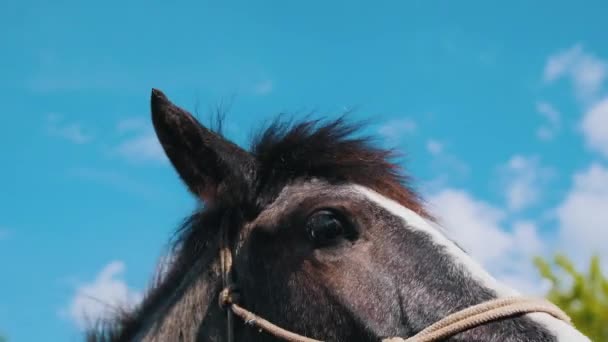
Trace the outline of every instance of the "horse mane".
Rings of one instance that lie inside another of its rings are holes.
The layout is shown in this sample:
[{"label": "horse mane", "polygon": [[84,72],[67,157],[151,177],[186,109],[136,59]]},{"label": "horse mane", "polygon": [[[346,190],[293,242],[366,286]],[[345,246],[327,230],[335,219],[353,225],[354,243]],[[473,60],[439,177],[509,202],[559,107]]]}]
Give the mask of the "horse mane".
[{"label": "horse mane", "polygon": [[[376,147],[371,137],[355,137],[365,125],[349,123],[343,117],[325,122],[318,120],[309,120],[293,123],[277,119],[260,132],[252,141],[250,151],[257,161],[257,170],[249,198],[243,198],[243,202],[253,198],[256,202],[249,204],[258,212],[276,197],[284,185],[296,179],[318,178],[333,183],[356,183],[370,188],[394,200],[425,217],[432,219],[424,209],[421,199],[409,185],[410,179],[394,161],[399,155],[393,150]],[[152,284],[142,302],[135,310],[118,312],[114,320],[99,323],[87,332],[87,341],[122,341],[136,333],[143,323],[145,314],[154,310],[162,301],[181,281],[183,277],[218,234],[221,224],[220,206],[206,207],[202,206],[186,219],[176,232],[168,249],[171,260],[156,272]],[[221,135],[222,117],[218,115],[215,132]],[[230,194],[233,199],[239,194]]]}]

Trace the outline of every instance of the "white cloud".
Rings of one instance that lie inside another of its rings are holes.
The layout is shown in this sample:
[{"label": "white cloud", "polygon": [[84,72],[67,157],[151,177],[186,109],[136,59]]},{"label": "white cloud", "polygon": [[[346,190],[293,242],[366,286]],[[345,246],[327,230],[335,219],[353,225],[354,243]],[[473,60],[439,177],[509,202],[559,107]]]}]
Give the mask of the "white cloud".
[{"label": "white cloud", "polygon": [[546,102],[538,102],[536,106],[537,111],[545,118],[545,121],[537,131],[537,136],[539,139],[547,141],[553,139],[558,133],[560,129],[561,123],[561,115],[559,111],[553,107],[550,103]]},{"label": "white cloud", "polygon": [[[608,77],[608,61],[599,58],[585,50],[583,46],[579,44],[549,57],[544,72],[544,79],[546,83],[552,83],[563,78],[569,79],[573,86],[577,98],[582,104],[586,111],[580,125],[586,143],[588,147],[608,157],[608,97],[602,97],[602,93],[605,89],[604,84]],[[548,119],[549,125],[542,126],[537,133],[541,139],[551,139],[555,132],[552,128],[559,128],[559,112],[546,103],[537,105],[538,110]]]},{"label": "white cloud", "polygon": [[542,243],[538,235],[538,229],[535,223],[531,221],[521,220],[513,223],[512,227],[513,229],[512,233],[515,241],[520,241],[525,243],[518,244],[518,248],[523,252],[530,255],[538,252],[542,250]]},{"label": "white cloud", "polygon": [[464,249],[469,251],[477,258],[485,262],[490,262],[504,254],[509,245],[509,236],[498,226],[505,216],[501,210],[483,202],[478,201],[465,191],[450,189],[445,189],[432,196],[428,200],[448,232],[454,236]]},{"label": "white cloud", "polygon": [[271,80],[265,80],[263,81],[258,83],[254,85],[253,90],[253,92],[257,95],[266,95],[271,93],[274,89],[274,82]]},{"label": "white cloud", "polygon": [[541,165],[539,158],[534,156],[530,157],[519,155],[514,155],[506,164],[500,167],[501,179],[504,189],[504,193],[508,208],[513,211],[525,209],[538,202],[541,197],[542,187],[546,185],[552,178],[555,172],[552,169]]},{"label": "white cloud", "polygon": [[567,50],[562,51],[549,57],[544,70],[544,80],[547,82],[552,82],[565,75],[570,70],[577,59],[580,56],[582,47],[580,45],[576,45]]},{"label": "white cloud", "polygon": [[141,301],[142,297],[141,293],[128,287],[123,278],[125,267],[124,263],[120,261],[113,261],[104,267],[92,282],[81,285],[77,290],[68,307],[67,313],[77,326],[83,329],[88,327],[97,322],[110,319],[118,312],[126,307],[131,307]]},{"label": "white cloud", "polygon": [[[427,197],[431,210],[437,217],[449,236],[453,239],[500,280],[525,293],[540,295],[545,293],[550,284],[540,277],[532,262],[534,256],[549,256],[558,251],[564,252],[579,267],[586,267],[591,253],[598,253],[605,263],[608,257],[608,191],[608,166],[595,163],[588,168],[574,175],[572,186],[560,204],[552,211],[556,220],[556,229],[550,233],[542,234],[534,221],[522,219],[506,208],[501,208],[476,198],[464,190],[444,187]],[[505,170],[514,172],[514,183],[534,186],[546,178],[538,175],[553,173],[550,169],[545,168],[533,157],[514,156],[505,166]],[[536,196],[523,192],[514,197],[512,205],[526,203],[527,198]],[[532,190],[537,194],[538,189]]]},{"label": "white cloud", "polygon": [[438,155],[442,153],[443,149],[443,143],[437,140],[431,139],[429,139],[426,146],[428,151],[433,155]]},{"label": "white cloud", "polygon": [[48,114],[47,119],[46,128],[49,135],[62,138],[76,144],[82,144],[90,142],[93,138],[90,134],[86,133],[84,129],[81,124],[76,122],[70,123],[64,122],[60,116],[56,114]]},{"label": "white cloud", "polygon": [[434,180],[423,185],[423,189],[428,190],[425,192],[432,192],[440,189],[447,184],[449,180],[455,177],[464,177],[468,175],[470,170],[469,165],[447,150],[447,146],[444,142],[434,139],[428,139],[426,145],[426,149],[433,157],[431,161],[431,168],[436,175]]},{"label": "white cloud", "polygon": [[378,133],[382,135],[386,140],[393,144],[398,143],[403,136],[410,134],[416,131],[417,127],[416,123],[412,119],[408,118],[402,118],[398,119],[391,120],[385,123],[378,128]]},{"label": "white cloud", "polygon": [[608,96],[592,106],[584,116],[581,125],[581,129],[588,147],[602,154],[603,156],[608,157]]},{"label": "white cloud", "polygon": [[499,264],[497,277],[508,285],[530,295],[542,295],[551,287],[549,282],[541,278],[532,261],[535,256],[542,255],[546,255],[550,249],[541,238],[537,225],[531,221],[522,220],[513,222],[511,229],[511,248]]},{"label": "white cloud", "polygon": [[506,213],[501,209],[479,200],[462,190],[449,188],[440,191],[428,198],[434,214],[438,216],[440,222],[446,229],[447,234],[468,252],[475,259],[479,261],[501,280],[522,291],[535,294],[542,293],[543,285],[531,262],[533,256],[542,252],[543,248],[536,225],[529,221],[516,221],[511,225],[509,230],[505,229]]},{"label": "white cloud", "polygon": [[118,132],[122,134],[127,133],[134,132],[138,132],[149,128],[149,124],[140,118],[124,118],[118,122],[116,127]]},{"label": "white cloud", "polygon": [[531,258],[527,263],[522,264],[523,268],[517,272],[506,274],[500,274],[497,278],[506,285],[518,290],[521,294],[532,296],[544,296],[551,287],[550,281],[539,276],[537,270],[533,267],[529,265],[533,263]]},{"label": "white cloud", "polygon": [[560,229],[560,238],[563,248],[577,252],[578,262],[587,262],[590,254],[596,252],[602,253],[603,258],[608,258],[608,202],[608,167],[595,163],[587,169],[575,174],[573,178],[573,185],[562,202],[556,209],[556,213]]},{"label": "white cloud", "polygon": [[570,48],[549,57],[544,70],[544,79],[546,83],[552,83],[562,78],[566,77],[570,78],[576,94],[579,99],[585,102],[593,101],[601,90],[602,84],[608,75],[608,63],[603,60],[584,50],[583,45],[577,44]]},{"label": "white cloud", "polygon": [[426,193],[432,193],[442,189],[444,187],[452,180],[466,178],[470,172],[470,166],[455,155],[447,151],[447,146],[442,143],[440,146],[435,146],[427,144],[427,148],[433,157],[430,163],[430,168],[435,177],[432,181],[422,184],[422,190]]},{"label": "white cloud", "polygon": [[132,138],[125,141],[118,146],[116,150],[118,154],[129,160],[136,161],[147,161],[162,162],[166,161],[166,157],[162,148],[158,142],[156,137],[153,132],[145,132],[147,133],[140,134]]},{"label": "white cloud", "polygon": [[114,149],[116,153],[129,161],[144,162],[166,162],[167,160],[165,153],[156,136],[151,126],[138,119],[124,119],[117,123],[117,131],[122,134],[125,134],[129,136]]}]

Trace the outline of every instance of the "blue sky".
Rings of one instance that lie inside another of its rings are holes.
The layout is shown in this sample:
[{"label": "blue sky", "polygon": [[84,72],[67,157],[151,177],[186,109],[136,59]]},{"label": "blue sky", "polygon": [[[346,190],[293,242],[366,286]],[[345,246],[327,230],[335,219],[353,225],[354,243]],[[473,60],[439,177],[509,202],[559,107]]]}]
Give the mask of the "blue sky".
[{"label": "blue sky", "polygon": [[406,167],[449,231],[500,279],[527,291],[543,291],[529,263],[530,255],[564,251],[581,263],[593,251],[600,251],[606,261],[608,240],[608,64],[606,2],[512,1],[507,7],[477,0],[465,3],[428,1],[366,3],[353,1],[261,2],[234,2],[184,1],[172,4],[158,1],[50,2],[8,0],[0,14],[1,70],[0,153],[2,157],[0,203],[0,330],[13,341],[80,341],[83,316],[102,317],[117,302],[137,303],[173,229],[196,206],[161,153],[149,123],[149,93],[152,86],[164,90],[176,103],[197,113],[202,122],[209,123],[209,110],[220,103],[230,107],[225,134],[244,145],[251,133],[281,111],[301,116],[315,109],[319,116],[334,116],[348,108],[357,108],[353,118],[371,121],[366,133],[377,135],[380,143],[407,152]]}]

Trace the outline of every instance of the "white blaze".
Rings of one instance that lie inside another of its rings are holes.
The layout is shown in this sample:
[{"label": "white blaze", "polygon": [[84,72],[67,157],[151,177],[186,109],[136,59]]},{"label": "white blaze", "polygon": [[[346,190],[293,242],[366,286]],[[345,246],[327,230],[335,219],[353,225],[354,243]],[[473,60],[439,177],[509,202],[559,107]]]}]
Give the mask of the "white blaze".
[{"label": "white blaze", "polygon": [[[439,246],[444,247],[445,252],[449,254],[457,265],[461,267],[465,272],[483,286],[494,291],[498,297],[516,296],[520,294],[517,291],[501,283],[487,272],[481,265],[474,260],[453,242],[445,236],[442,232],[429,221],[425,219],[413,211],[390,199],[368,188],[357,185],[352,185],[355,192],[360,193],[373,202],[382,207],[395,216],[400,218],[406,222],[408,226],[424,233],[431,237],[432,241]],[[564,342],[591,341],[570,325],[545,313],[532,313],[525,316],[540,324],[555,335],[559,342]]]}]

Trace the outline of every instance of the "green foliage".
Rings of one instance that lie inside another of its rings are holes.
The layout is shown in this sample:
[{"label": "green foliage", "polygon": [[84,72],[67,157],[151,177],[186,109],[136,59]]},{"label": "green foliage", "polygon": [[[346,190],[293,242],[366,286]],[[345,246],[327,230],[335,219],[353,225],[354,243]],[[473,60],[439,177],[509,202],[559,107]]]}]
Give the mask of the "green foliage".
[{"label": "green foliage", "polygon": [[540,257],[535,258],[534,262],[542,277],[551,282],[551,288],[546,297],[570,316],[575,326],[592,340],[597,342],[608,341],[608,278],[602,274],[599,256],[592,257],[587,273],[577,271],[572,262],[563,255],[556,255],[551,263]]}]

